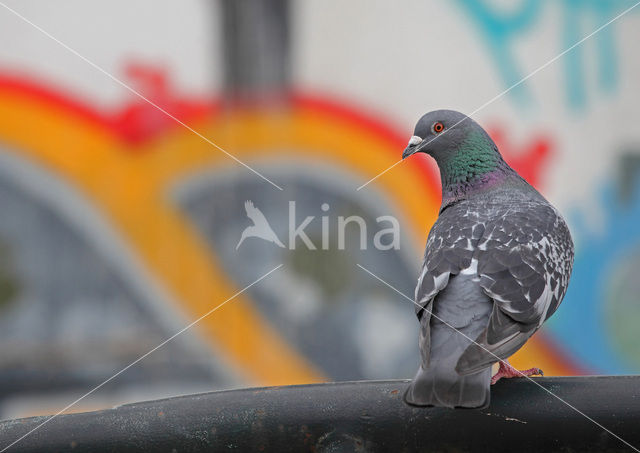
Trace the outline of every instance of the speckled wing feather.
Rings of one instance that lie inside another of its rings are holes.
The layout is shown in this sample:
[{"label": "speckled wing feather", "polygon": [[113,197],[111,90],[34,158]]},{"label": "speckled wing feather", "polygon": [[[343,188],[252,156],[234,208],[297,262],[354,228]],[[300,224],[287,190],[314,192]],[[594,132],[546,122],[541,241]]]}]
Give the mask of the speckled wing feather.
[{"label": "speckled wing feather", "polygon": [[475,257],[481,287],[494,301],[494,308],[486,330],[476,340],[479,345],[472,344],[459,360],[456,369],[461,374],[472,373],[496,361],[496,356],[503,360],[518,350],[526,341],[558,307],[567,289],[573,261],[573,245],[568,228],[559,213],[549,204],[536,202],[508,209],[503,213],[497,212],[493,220],[487,224],[483,237],[478,243]]},{"label": "speckled wing feather", "polygon": [[[487,327],[475,341],[481,345],[470,345],[459,360],[456,369],[461,374],[473,373],[497,361],[508,357],[521,347],[524,343],[557,308],[567,288],[573,259],[573,246],[567,225],[555,209],[543,200],[512,204],[486,202],[472,205],[465,202],[452,206],[442,213],[428,236],[423,269],[416,288],[417,314],[419,318],[430,315],[434,298],[447,284],[451,276],[463,271],[477,273],[477,283],[495,303]],[[429,362],[429,328],[421,331],[422,357],[426,367]]]},{"label": "speckled wing feather", "polygon": [[445,215],[441,215],[430,231],[427,241],[423,267],[415,290],[416,314],[420,320],[426,315],[426,322],[421,322],[426,328],[422,329],[420,335],[421,352],[424,366],[429,365],[430,339],[429,319],[432,311],[432,303],[437,294],[446,287],[450,277],[458,274],[461,270],[470,267],[475,247],[484,232],[484,226],[475,215],[456,207],[449,209]]}]

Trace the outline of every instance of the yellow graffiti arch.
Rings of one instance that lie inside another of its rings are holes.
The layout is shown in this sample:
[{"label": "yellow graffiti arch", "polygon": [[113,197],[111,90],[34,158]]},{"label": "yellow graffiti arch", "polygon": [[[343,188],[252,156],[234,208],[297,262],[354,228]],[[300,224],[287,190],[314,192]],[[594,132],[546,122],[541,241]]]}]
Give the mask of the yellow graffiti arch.
[{"label": "yellow graffiti arch", "polygon": [[[239,290],[225,273],[217,257],[211,254],[202,236],[167,195],[168,188],[191,173],[204,167],[230,168],[236,164],[186,129],[176,129],[139,146],[128,144],[106,127],[56,105],[9,91],[0,91],[0,137],[23,157],[33,159],[67,181],[97,206],[173,297],[180,302],[188,317],[196,318]],[[312,108],[294,107],[276,113],[260,109],[241,109],[230,111],[194,125],[197,130],[248,163],[283,157],[283,150],[303,150],[304,158],[333,163],[337,166],[350,168],[365,181],[397,160],[399,153],[397,143],[384,139],[367,127],[359,127]],[[324,381],[324,375],[289,344],[254,308],[246,295],[241,295],[198,325],[200,332],[226,354],[226,359],[251,381],[272,385]],[[424,232],[433,221],[438,201],[415,166],[406,165],[379,180],[380,188],[398,201],[398,209]],[[415,196],[406,196],[407,186],[411,189]]]}]

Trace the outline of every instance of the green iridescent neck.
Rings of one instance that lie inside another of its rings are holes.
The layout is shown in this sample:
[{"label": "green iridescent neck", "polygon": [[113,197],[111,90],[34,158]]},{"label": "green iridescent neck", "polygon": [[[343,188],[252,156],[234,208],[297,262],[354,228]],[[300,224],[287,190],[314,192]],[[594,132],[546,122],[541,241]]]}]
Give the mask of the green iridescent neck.
[{"label": "green iridescent neck", "polygon": [[473,131],[460,146],[457,150],[449,154],[439,163],[442,185],[442,203],[443,207],[456,201],[467,197],[471,193],[480,191],[498,184],[516,173],[504,161],[489,137],[480,131]]}]

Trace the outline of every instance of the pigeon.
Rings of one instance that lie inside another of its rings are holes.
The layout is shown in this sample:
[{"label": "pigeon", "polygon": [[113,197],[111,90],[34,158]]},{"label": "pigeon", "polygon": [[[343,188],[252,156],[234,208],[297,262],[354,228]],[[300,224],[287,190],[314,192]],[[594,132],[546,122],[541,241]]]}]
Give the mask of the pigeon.
[{"label": "pigeon", "polygon": [[[566,292],[572,270],[574,254],[573,242],[567,225],[558,211],[504,161],[495,144],[479,124],[460,112],[439,109],[421,117],[403,154],[403,159],[417,153],[426,153],[435,159],[441,174],[442,201],[438,217],[428,235],[422,268],[415,291],[416,313],[421,326],[419,340],[421,365],[403,397],[408,404],[418,406],[481,408],[489,405],[491,384],[502,378],[543,374],[537,367],[518,372],[506,359],[521,348],[525,343],[558,308]],[[493,377],[491,367],[498,363],[498,371]]]},{"label": "pigeon", "polygon": [[272,242],[282,248],[286,248],[284,245],[279,239],[269,224],[264,215],[259,209],[254,206],[252,201],[247,200],[244,205],[247,216],[254,224],[244,229],[241,235],[241,237],[236,247],[237,251],[241,244],[247,237],[257,237],[267,241]]}]

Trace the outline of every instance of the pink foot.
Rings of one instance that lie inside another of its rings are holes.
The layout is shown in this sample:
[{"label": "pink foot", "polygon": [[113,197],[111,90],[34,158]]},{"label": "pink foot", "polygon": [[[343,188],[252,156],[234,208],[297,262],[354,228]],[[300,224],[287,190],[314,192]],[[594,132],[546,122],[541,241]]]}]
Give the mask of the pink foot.
[{"label": "pink foot", "polygon": [[509,364],[508,361],[504,360],[499,362],[499,369],[496,374],[492,377],[491,382],[491,386],[497,382],[502,378],[507,378],[526,377],[530,376],[537,375],[543,376],[544,374],[542,370],[538,368],[532,368],[524,370],[518,370]]}]

